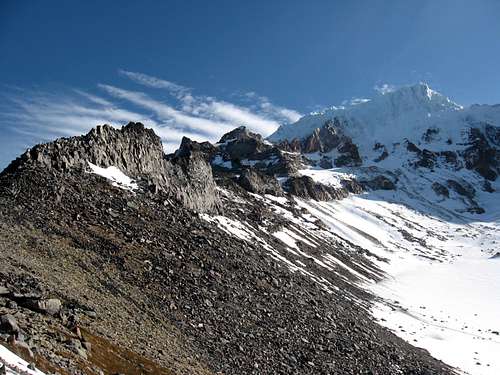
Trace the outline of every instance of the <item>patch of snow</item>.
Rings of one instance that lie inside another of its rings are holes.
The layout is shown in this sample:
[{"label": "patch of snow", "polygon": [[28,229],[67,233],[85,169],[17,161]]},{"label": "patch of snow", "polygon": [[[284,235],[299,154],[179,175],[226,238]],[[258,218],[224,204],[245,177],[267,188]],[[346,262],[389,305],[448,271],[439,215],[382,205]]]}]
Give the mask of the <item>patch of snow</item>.
[{"label": "patch of snow", "polygon": [[298,250],[298,247],[294,238],[284,231],[278,231],[274,233],[273,232],[273,236],[277,238],[288,246],[294,249]]},{"label": "patch of snow", "polygon": [[119,169],[117,167],[111,166],[106,168],[100,167],[92,163],[88,162],[88,164],[92,171],[92,173],[99,175],[111,181],[112,181],[112,185],[123,189],[132,191],[138,189],[137,183],[132,179],[126,175]]},{"label": "patch of snow", "polygon": [[0,344],[0,363],[6,364],[6,375],[19,375],[24,374],[35,375],[46,375],[38,369],[32,370],[28,368],[29,363],[24,360]]}]

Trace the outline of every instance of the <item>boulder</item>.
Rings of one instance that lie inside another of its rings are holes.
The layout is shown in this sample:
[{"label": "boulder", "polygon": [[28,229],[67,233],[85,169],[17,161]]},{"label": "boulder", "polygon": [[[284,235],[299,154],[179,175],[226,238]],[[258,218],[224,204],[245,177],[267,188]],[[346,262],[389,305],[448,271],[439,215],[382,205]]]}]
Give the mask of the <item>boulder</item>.
[{"label": "boulder", "polygon": [[16,320],[14,316],[10,314],[5,314],[1,316],[0,317],[0,332],[11,334],[15,334],[19,332],[19,327]]},{"label": "boulder", "polygon": [[30,299],[23,302],[24,306],[31,309],[35,311],[41,312],[50,315],[57,315],[60,311],[62,307],[62,302],[58,299]]},{"label": "boulder", "polygon": [[88,356],[87,350],[83,347],[81,341],[78,339],[71,338],[68,342],[67,345],[70,350],[82,358],[86,360]]}]

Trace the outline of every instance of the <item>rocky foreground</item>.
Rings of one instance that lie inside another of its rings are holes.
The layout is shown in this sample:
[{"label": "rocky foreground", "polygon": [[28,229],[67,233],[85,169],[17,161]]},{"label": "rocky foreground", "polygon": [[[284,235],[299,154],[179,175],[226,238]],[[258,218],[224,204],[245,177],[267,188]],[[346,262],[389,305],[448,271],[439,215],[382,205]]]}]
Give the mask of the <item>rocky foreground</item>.
[{"label": "rocky foreground", "polygon": [[[185,140],[174,155],[163,155],[159,138],[141,124],[132,123],[119,130],[106,126],[95,128],[89,134],[34,147],[15,161],[0,175],[0,342],[46,373],[73,374],[451,374],[452,370],[422,350],[411,346],[374,322],[367,310],[373,297],[357,285],[357,278],[381,279],[385,276],[369,260],[373,255],[360,248],[347,252],[339,240],[315,238],[312,253],[337,254],[358,276],[348,272],[327,272],[313,261],[297,272],[284,261],[287,247],[270,234],[272,229],[288,228],[289,221],[261,202],[259,193],[286,198],[279,204],[298,219],[303,212],[293,205],[293,195],[315,199],[334,199],[372,187],[391,188],[393,182],[382,176],[369,181],[347,180],[336,189],[293,174],[303,161],[300,156],[272,145],[241,128],[229,134],[216,146]],[[207,217],[223,212],[226,217],[243,217],[260,230],[261,241],[245,241],[229,235]],[[89,171],[88,162],[104,167],[114,166],[135,179],[139,187],[133,191],[111,185],[108,180]],[[261,160],[271,161],[265,174],[258,166],[248,167],[243,162],[258,155]],[[346,147],[343,160],[356,157],[352,147]],[[273,175],[287,174],[290,178],[282,185]],[[229,160],[231,168],[222,167]]]}]

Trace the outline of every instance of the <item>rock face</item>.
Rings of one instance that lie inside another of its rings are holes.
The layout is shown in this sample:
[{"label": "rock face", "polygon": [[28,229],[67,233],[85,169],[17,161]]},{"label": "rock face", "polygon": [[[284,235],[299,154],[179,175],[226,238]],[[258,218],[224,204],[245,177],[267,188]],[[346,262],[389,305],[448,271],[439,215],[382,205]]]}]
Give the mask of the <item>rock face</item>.
[{"label": "rock face", "polygon": [[320,128],[315,129],[313,133],[307,138],[303,142],[302,152],[306,153],[321,152],[328,152],[338,147],[345,138],[338,130],[340,125],[339,121],[336,117],[333,121],[328,121]]},{"label": "rock face", "polygon": [[277,196],[283,196],[283,191],[280,185],[274,176],[270,176],[256,170],[252,168],[250,168],[243,171],[237,181],[239,185],[249,192],[260,194],[269,194]]},{"label": "rock face", "polygon": [[207,161],[208,156],[212,150],[210,148],[208,143],[198,144],[186,138],[184,138],[180,148],[172,158],[165,160],[166,168],[169,177],[168,180],[173,182],[167,191],[187,207],[201,212],[208,211],[214,211],[220,207],[220,201],[216,192],[216,185],[214,181],[211,168]]},{"label": "rock face", "polygon": [[346,188],[335,188],[316,182],[309,176],[291,176],[283,185],[284,189],[291,194],[302,198],[306,198],[321,201],[325,201],[335,199],[341,199],[347,197],[349,192]]},{"label": "rock face", "polygon": [[294,154],[278,145],[274,145],[266,141],[258,134],[253,133],[244,127],[239,127],[223,136],[217,144],[215,151],[210,154],[209,159],[215,171],[230,171],[237,174],[250,167],[263,172],[269,175],[279,175],[284,176],[295,173],[298,169],[302,162],[302,156],[298,154]]},{"label": "rock face", "polygon": [[319,152],[324,153],[329,152],[339,147],[344,143],[349,143],[350,139],[343,134],[342,129],[342,124],[340,118],[334,118],[333,120],[329,120],[324,123],[323,126],[317,128],[307,137],[303,139],[298,139],[296,138],[290,141],[285,140],[277,144],[281,149],[292,152],[312,153]]},{"label": "rock face", "polygon": [[335,159],[334,163],[338,167],[348,166],[350,167],[361,166],[362,162],[358,149],[358,148],[352,141],[348,139],[337,149],[341,155]]},{"label": "rock face", "polygon": [[449,198],[449,191],[447,187],[437,182],[435,182],[432,184],[432,188],[437,195]]},{"label": "rock face", "polygon": [[[469,136],[470,146],[463,151],[463,155],[467,169],[473,169],[486,179],[491,181],[495,180],[500,172],[499,170],[500,162],[500,155],[497,149],[491,146],[485,134],[478,128],[471,128],[469,131]],[[485,132],[493,144],[498,147],[498,140],[500,136],[500,128],[486,125]]]},{"label": "rock face", "polygon": [[14,173],[19,170],[31,167],[40,167],[57,173],[86,172],[89,162],[102,167],[116,166],[129,177],[142,180],[150,190],[157,193],[161,191],[183,203],[186,207],[200,211],[211,211],[217,208],[218,200],[210,167],[203,157],[202,153],[195,150],[190,150],[187,144],[182,145],[178,155],[170,160],[165,157],[160,138],[150,129],[146,129],[142,123],[131,123],[120,129],[116,129],[108,125],[98,126],[83,136],[67,138],[62,138],[50,143],[38,145],[28,151],[9,165],[1,174]]},{"label": "rock face", "polygon": [[273,146],[267,142],[265,142],[261,135],[250,132],[247,128],[242,126],[226,134],[220,139],[219,144],[225,144],[224,149],[231,159],[236,159],[240,160],[245,159],[267,159],[274,156],[278,156],[278,150]]},{"label": "rock face", "polygon": [[88,162],[104,167],[115,166],[127,174],[136,178],[143,177],[159,181],[163,179],[163,152],[160,138],[151,130],[146,128],[140,123],[130,123],[121,129],[116,129],[108,125],[98,126],[83,136],[67,138],[62,138],[50,143],[37,145],[25,153],[8,167],[5,172],[9,172],[32,164],[36,164],[55,171],[86,170]]}]

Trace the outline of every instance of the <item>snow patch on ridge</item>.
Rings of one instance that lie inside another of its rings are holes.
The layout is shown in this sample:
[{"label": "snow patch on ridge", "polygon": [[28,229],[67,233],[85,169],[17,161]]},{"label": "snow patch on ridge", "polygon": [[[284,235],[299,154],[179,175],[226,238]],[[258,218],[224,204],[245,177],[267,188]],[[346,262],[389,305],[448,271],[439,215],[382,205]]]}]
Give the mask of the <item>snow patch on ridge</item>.
[{"label": "snow patch on ridge", "polygon": [[99,175],[111,181],[112,181],[112,185],[123,189],[132,191],[138,189],[137,183],[132,179],[126,175],[119,169],[117,167],[111,166],[106,168],[100,167],[92,163],[88,162],[88,164],[92,171],[92,173]]}]

